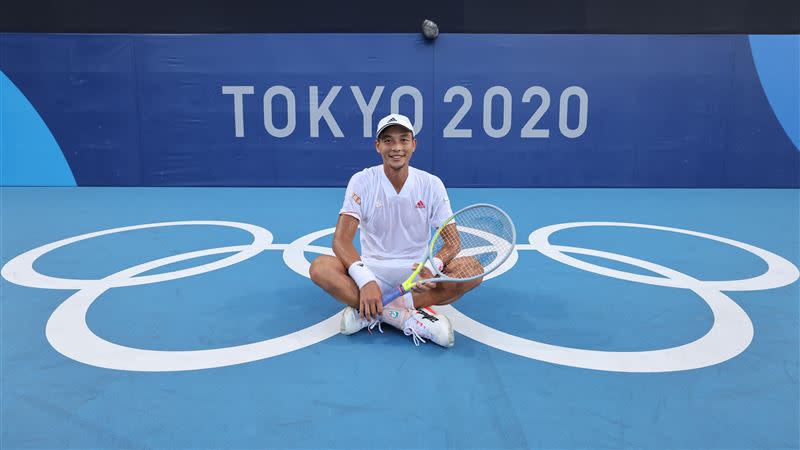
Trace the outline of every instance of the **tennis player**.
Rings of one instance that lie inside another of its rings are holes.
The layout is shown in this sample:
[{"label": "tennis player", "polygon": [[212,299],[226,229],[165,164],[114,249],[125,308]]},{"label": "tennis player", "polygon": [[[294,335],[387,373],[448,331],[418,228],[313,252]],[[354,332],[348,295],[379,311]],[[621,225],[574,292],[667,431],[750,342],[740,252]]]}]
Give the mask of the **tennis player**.
[{"label": "tennis player", "polygon": [[[314,260],[310,269],[311,279],[332,296],[347,305],[341,316],[341,333],[352,334],[364,328],[387,323],[412,336],[416,345],[428,339],[447,348],[454,344],[452,325],[447,317],[434,311],[430,306],[451,304],[479,284],[480,280],[455,283],[436,283],[424,280],[432,278],[432,272],[426,267],[420,272],[420,280],[414,289],[384,307],[381,302],[382,294],[394,289],[408,277],[418,262],[425,258],[432,229],[437,228],[453,214],[444,185],[438,177],[409,165],[417,144],[410,120],[401,114],[392,114],[380,120],[376,132],[375,149],[382,159],[382,164],[365,169],[353,175],[348,184],[333,239],[334,256],[321,255]],[[453,259],[455,255],[444,248],[433,261],[444,273],[448,273],[448,264],[458,265],[463,258]],[[358,254],[353,242],[359,225],[362,255]]]}]

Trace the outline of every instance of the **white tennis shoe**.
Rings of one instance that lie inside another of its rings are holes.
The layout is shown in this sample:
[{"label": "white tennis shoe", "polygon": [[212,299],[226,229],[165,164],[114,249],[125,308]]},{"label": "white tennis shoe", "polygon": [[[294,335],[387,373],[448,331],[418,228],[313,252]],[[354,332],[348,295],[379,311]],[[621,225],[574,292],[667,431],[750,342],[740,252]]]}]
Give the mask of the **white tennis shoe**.
[{"label": "white tennis shoe", "polygon": [[412,337],[415,345],[419,346],[421,343],[425,343],[426,339],[444,347],[452,347],[454,344],[454,334],[451,322],[445,315],[436,313],[432,308],[423,308],[415,309],[384,307],[381,321],[389,324],[401,330],[407,335]]},{"label": "white tennis shoe", "polygon": [[348,306],[343,310],[340,325],[340,330],[342,334],[347,335],[353,334],[367,327],[371,334],[373,328],[377,326],[380,332],[383,333],[380,324],[380,320],[377,319],[369,320],[361,318],[358,310]]}]

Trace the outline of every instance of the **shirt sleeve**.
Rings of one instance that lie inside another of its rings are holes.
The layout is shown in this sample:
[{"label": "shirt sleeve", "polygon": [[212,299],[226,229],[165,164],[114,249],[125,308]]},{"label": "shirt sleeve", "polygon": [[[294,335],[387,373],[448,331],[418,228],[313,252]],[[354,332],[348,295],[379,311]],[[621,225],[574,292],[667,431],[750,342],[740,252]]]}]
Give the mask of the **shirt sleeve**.
[{"label": "shirt sleeve", "polygon": [[439,228],[446,220],[450,218],[453,214],[447,193],[443,183],[438,177],[433,176],[431,188],[431,213],[430,220],[433,228]]},{"label": "shirt sleeve", "polygon": [[359,222],[362,220],[363,214],[362,204],[365,193],[361,173],[357,173],[350,178],[345,194],[342,207],[339,213],[349,215],[356,218]]}]

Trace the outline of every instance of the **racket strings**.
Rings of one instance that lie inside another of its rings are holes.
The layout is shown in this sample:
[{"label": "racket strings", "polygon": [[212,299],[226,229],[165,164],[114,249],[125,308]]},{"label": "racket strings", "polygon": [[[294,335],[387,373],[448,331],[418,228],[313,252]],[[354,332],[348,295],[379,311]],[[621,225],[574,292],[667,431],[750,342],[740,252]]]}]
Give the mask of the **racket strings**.
[{"label": "racket strings", "polygon": [[515,233],[513,225],[507,216],[495,208],[487,206],[478,206],[462,211],[453,218],[458,232],[454,234],[441,233],[434,248],[434,255],[444,246],[460,249],[455,258],[460,258],[458,262],[451,260],[446,270],[448,276],[454,278],[473,278],[492,271],[503,262],[513,250]]}]

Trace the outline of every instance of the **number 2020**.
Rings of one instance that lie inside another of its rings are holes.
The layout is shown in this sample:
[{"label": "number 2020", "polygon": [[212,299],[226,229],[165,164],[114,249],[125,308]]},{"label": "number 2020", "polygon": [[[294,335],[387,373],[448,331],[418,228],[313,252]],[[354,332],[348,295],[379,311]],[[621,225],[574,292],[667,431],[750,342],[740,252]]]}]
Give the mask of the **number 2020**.
[{"label": "number 2020", "polygon": [[[512,116],[512,96],[509,90],[502,86],[492,86],[486,92],[483,99],[483,127],[486,134],[493,138],[501,138],[507,136],[511,128]],[[562,135],[568,138],[577,138],[584,134],[587,126],[588,106],[588,96],[585,90],[578,86],[569,86],[561,94],[559,102],[559,129]],[[449,103],[453,102],[456,96],[460,96],[464,101],[442,132],[444,138],[472,138],[472,129],[466,128],[457,128],[472,106],[472,94],[465,86],[451,86],[444,95],[444,102]],[[522,103],[530,103],[534,96],[541,98],[541,103],[520,131],[520,138],[548,138],[551,130],[543,128],[536,128],[536,125],[549,108],[551,102],[549,92],[541,86],[532,86],[525,91],[522,97]],[[570,128],[567,122],[569,103],[569,99],[573,96],[577,97],[579,106],[578,121],[576,128]],[[492,104],[494,96],[499,96],[502,101],[502,121],[500,128],[495,128],[492,123]]]}]

